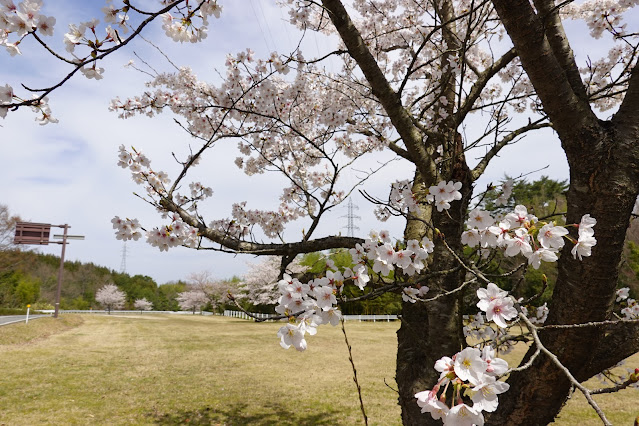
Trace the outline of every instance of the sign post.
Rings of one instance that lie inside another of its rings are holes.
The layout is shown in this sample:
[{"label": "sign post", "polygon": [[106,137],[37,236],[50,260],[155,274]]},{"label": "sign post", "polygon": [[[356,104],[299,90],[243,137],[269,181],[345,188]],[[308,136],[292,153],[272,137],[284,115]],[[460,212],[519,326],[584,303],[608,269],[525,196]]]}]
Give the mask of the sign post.
[{"label": "sign post", "polygon": [[26,319],[25,324],[28,324],[29,319],[30,305],[29,303],[27,306],[27,308]]},{"label": "sign post", "polygon": [[[84,239],[84,236],[76,236],[68,235],[67,230],[71,227],[67,224],[61,225],[54,225],[41,223],[19,222],[16,225],[16,230],[14,240],[14,244],[26,244],[47,245],[50,243],[62,244],[62,249],[61,254],[56,293],[54,318],[58,318],[61,294],[62,281],[64,261],[66,244],[68,239]],[[53,238],[61,238],[62,242],[53,241],[49,241],[51,226],[65,229],[62,235],[54,235]],[[27,323],[28,321],[28,313],[27,314]],[[29,312],[29,304],[27,312]]]},{"label": "sign post", "polygon": [[62,280],[64,261],[65,251],[67,240],[67,231],[69,227],[66,223],[62,226],[64,229],[62,243],[61,257],[60,261],[60,265],[58,273],[58,277],[56,293],[54,318],[58,318],[59,312],[61,293]]}]

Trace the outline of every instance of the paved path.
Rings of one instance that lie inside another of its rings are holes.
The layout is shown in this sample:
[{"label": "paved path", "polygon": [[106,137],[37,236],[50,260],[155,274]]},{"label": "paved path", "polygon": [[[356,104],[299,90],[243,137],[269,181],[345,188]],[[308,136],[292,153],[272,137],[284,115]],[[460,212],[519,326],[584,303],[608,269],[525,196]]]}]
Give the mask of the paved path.
[{"label": "paved path", "polygon": [[[26,319],[26,315],[11,315],[9,316],[0,316],[0,326],[18,322],[24,322]],[[29,315],[29,320],[30,320],[43,317],[48,317],[51,315]]]}]

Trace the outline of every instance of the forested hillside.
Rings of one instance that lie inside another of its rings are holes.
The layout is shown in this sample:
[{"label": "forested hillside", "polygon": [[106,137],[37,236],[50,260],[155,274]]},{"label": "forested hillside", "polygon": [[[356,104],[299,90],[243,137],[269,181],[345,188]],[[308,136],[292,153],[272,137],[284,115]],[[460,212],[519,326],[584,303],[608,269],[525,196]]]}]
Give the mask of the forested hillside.
[{"label": "forested hillside", "polygon": [[[182,282],[164,284],[160,286],[151,277],[139,275],[132,276],[90,263],[72,262],[65,262],[61,298],[61,309],[81,309],[100,308],[95,301],[95,292],[106,283],[113,283],[126,293],[126,308],[132,308],[135,300],[144,298],[153,303],[155,310],[179,310],[175,295],[186,290],[186,283]],[[24,307],[27,303],[42,309],[53,306],[60,260],[57,256],[40,254],[30,251],[6,250],[0,252],[0,307]]]}]

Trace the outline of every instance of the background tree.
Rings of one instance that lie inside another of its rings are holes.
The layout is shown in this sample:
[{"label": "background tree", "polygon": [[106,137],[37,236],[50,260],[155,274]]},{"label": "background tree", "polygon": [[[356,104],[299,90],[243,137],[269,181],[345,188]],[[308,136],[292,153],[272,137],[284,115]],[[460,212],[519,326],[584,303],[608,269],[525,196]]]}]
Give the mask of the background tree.
[{"label": "background tree", "polygon": [[4,251],[10,249],[14,249],[18,247],[13,243],[15,232],[15,227],[16,223],[21,221],[20,217],[16,215],[12,215],[9,210],[8,206],[4,204],[0,204],[0,251]]},{"label": "background tree", "polygon": [[157,302],[154,301],[154,307],[158,310],[163,310],[176,311],[180,309],[177,299],[178,295],[187,290],[187,285],[185,282],[180,281],[176,282],[170,282],[159,286],[157,293]]},{"label": "background tree", "polygon": [[110,313],[112,309],[121,309],[124,305],[126,298],[126,294],[122,291],[114,284],[109,283],[100,288],[97,292],[95,296],[96,301],[100,304]]},{"label": "background tree", "polygon": [[[272,308],[276,305],[280,296],[278,289],[278,283],[281,273],[282,257],[278,256],[266,256],[257,263],[251,264],[247,264],[248,270],[243,276],[239,286],[241,292],[238,296],[252,305],[256,311],[263,312],[272,312]],[[287,266],[285,272],[290,275],[294,276],[298,276],[307,271],[307,266],[301,265],[297,257]]]},{"label": "background tree", "polygon": [[153,309],[153,304],[144,298],[140,299],[137,299],[134,303],[134,308],[137,310],[144,311],[148,311]]},{"label": "background tree", "polygon": [[21,221],[20,217],[16,215],[12,215],[7,205],[0,204],[0,274],[11,268],[19,261],[17,253],[16,253],[19,249],[18,245],[13,244],[16,223]]},{"label": "background tree", "polygon": [[178,294],[176,299],[181,309],[187,311],[191,310],[194,315],[197,310],[201,310],[209,301],[208,297],[203,291],[199,290],[188,290],[190,291],[185,291]]},{"label": "background tree", "polygon": [[190,274],[187,278],[190,287],[194,290],[204,293],[212,310],[216,310],[223,305],[230,302],[230,296],[238,293],[239,288],[239,279],[222,280],[213,278],[209,271],[204,271]]}]

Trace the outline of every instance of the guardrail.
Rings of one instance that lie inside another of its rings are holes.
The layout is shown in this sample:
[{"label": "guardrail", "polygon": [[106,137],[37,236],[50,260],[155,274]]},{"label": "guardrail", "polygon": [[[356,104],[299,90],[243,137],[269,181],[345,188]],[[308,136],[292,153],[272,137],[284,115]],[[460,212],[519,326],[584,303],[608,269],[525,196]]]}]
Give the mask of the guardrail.
[{"label": "guardrail", "polygon": [[[347,321],[370,321],[375,322],[380,321],[384,321],[388,322],[397,320],[399,319],[397,315],[343,315],[343,318]],[[245,313],[241,311],[225,310],[223,316],[235,318],[245,319],[249,320],[254,319]],[[270,318],[273,314],[254,313],[250,313],[257,317],[262,319],[266,319]]]}]

